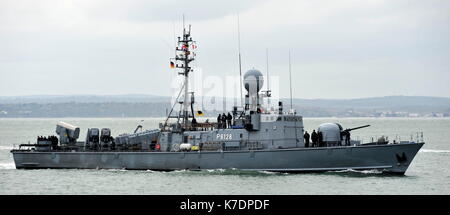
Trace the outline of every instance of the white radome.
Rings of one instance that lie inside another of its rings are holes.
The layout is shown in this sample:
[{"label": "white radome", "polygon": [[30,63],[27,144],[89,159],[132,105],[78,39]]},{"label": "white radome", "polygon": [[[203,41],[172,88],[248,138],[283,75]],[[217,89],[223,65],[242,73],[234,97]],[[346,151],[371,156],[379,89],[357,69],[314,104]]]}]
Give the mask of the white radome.
[{"label": "white radome", "polygon": [[244,75],[244,85],[246,90],[252,95],[258,93],[262,88],[264,83],[264,79],[263,75],[260,71],[255,69],[250,69],[252,70],[248,70]]}]

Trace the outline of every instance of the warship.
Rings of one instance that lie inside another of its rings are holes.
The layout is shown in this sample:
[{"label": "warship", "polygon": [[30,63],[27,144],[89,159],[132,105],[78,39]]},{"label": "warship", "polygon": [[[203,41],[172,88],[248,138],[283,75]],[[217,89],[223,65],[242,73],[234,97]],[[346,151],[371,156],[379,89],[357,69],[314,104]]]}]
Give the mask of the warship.
[{"label": "warship", "polygon": [[[88,128],[85,141],[78,141],[81,128],[64,122],[56,123],[56,136],[39,136],[34,144],[22,144],[11,150],[16,169],[62,168],[89,169],[120,169],[170,171],[176,170],[231,169],[281,172],[315,172],[349,170],[378,170],[382,172],[403,175],[424,143],[423,139],[415,141],[389,141],[385,137],[364,144],[361,140],[352,140],[349,133],[353,130],[368,127],[369,125],[345,129],[338,123],[324,123],[317,128],[318,134],[310,147],[304,137],[303,118],[292,109],[285,111],[282,102],[278,100],[278,106],[266,109],[261,101],[271,97],[271,90],[261,91],[264,81],[262,73],[255,69],[248,70],[239,83],[247,90],[243,104],[232,107],[232,115],[220,119],[216,122],[200,121],[201,111],[194,111],[194,92],[189,92],[189,73],[194,71],[191,65],[195,58],[196,43],[191,36],[191,26],[189,26],[178,39],[175,51],[175,58],[171,58],[170,65],[184,78],[183,85],[165,120],[159,124],[159,128],[144,131],[140,125],[133,132],[112,137],[110,128]],[[174,110],[178,104],[179,111]]]}]

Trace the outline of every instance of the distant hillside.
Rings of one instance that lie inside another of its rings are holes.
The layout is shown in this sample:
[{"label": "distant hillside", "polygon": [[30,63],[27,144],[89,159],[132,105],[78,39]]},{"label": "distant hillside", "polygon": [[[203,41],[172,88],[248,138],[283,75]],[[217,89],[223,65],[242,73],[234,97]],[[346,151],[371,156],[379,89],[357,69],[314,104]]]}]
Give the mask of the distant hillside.
[{"label": "distant hillside", "polygon": [[169,103],[114,103],[110,102],[98,103],[80,103],[71,102],[67,103],[49,103],[41,104],[37,103],[11,104],[0,104],[0,117],[6,117],[10,118],[19,117],[34,117],[38,118],[43,117],[47,118],[56,117],[160,117],[166,115],[166,110],[170,108]]},{"label": "distant hillside", "polygon": [[[158,117],[165,116],[167,111],[171,106],[169,97],[150,95],[109,95],[105,96],[95,95],[48,96],[44,95],[37,96],[0,97],[0,117],[88,117]],[[424,117],[443,117],[450,116],[450,98],[436,97],[402,96],[389,96],[383,97],[352,99],[293,99],[293,104],[298,113],[306,117]],[[222,112],[221,107],[218,111],[205,111],[206,116],[214,116],[220,112]],[[290,99],[282,99],[285,105],[285,111],[289,108]],[[216,104],[222,104],[222,98],[213,99]],[[228,108],[229,110],[233,99],[229,99]],[[210,98],[203,101],[212,101]],[[196,102],[201,103],[199,98]]]},{"label": "distant hillside", "polygon": [[[450,98],[440,97],[409,96],[387,96],[385,97],[362,98],[356,99],[293,99],[293,104],[309,107],[322,107],[331,106],[345,108],[389,108],[410,107],[414,106],[433,107],[450,107]],[[285,102],[289,102],[289,100],[284,99]]]},{"label": "distant hillside", "polygon": [[[350,107],[355,108],[369,108],[392,107],[421,106],[445,106],[450,107],[450,98],[442,97],[410,96],[388,96],[384,97],[363,98],[351,99],[309,99],[293,98],[293,104],[309,107],[318,107],[331,106],[346,108]],[[152,103],[169,102],[171,98],[166,96],[162,96],[143,94],[127,94],[123,95],[43,95],[21,96],[0,96],[0,104],[33,103],[64,103],[68,102],[87,103],[121,102]],[[288,99],[281,99],[287,104],[291,101]]]},{"label": "distant hillside", "polygon": [[170,101],[170,97],[158,96],[154,95],[136,94],[127,94],[125,95],[63,95],[43,95],[21,96],[0,96],[0,104],[11,104],[40,103],[38,104],[47,103],[65,103],[69,102],[86,103],[98,103],[117,102],[140,103],[155,103],[166,102]]}]

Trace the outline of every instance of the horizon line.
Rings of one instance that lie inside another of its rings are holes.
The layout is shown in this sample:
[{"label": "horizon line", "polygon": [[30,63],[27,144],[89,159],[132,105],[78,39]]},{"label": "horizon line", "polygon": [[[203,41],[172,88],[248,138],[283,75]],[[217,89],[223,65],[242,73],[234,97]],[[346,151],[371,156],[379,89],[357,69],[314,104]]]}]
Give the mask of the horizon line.
[{"label": "horizon line", "polygon": [[[164,98],[171,98],[171,96],[162,95],[146,94],[130,93],[128,94],[36,94],[20,95],[8,96],[0,95],[0,98],[13,98],[36,97],[75,97],[79,96],[80,97],[85,96],[100,97],[104,97],[127,96],[144,96]],[[420,97],[437,98],[441,98],[450,99],[450,97],[440,96],[434,96],[414,95],[388,95],[384,96],[371,96],[365,97],[343,98],[308,98],[294,97],[293,99],[317,100],[352,100],[363,99],[376,98],[399,97]],[[239,97],[215,97],[220,99],[224,98],[229,99],[239,99]],[[288,97],[284,98],[279,98],[282,100],[291,99]],[[206,97],[211,97],[210,95]],[[201,97],[196,98],[202,98]]]}]

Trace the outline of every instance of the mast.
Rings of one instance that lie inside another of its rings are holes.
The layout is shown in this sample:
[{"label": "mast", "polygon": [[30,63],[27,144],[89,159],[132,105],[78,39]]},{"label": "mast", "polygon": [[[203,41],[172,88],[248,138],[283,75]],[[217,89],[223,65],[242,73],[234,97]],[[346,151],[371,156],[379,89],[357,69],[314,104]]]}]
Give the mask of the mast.
[{"label": "mast", "polygon": [[[195,49],[195,43],[190,35],[191,27],[189,24],[189,29],[184,28],[184,15],[183,17],[183,38],[178,37],[178,43],[176,49],[175,63],[171,63],[171,66],[177,68],[181,69],[183,70],[177,74],[184,76],[184,81],[183,85],[184,89],[184,99],[182,103],[182,111],[180,114],[179,118],[182,118],[184,127],[187,127],[189,124],[189,120],[190,116],[189,113],[191,108],[194,101],[193,98],[189,102],[189,72],[193,71],[189,65],[195,58],[195,53],[192,52],[191,49]],[[194,117],[194,113],[192,111],[192,118]]]},{"label": "mast", "polygon": [[[188,117],[189,106],[187,105],[188,103],[188,98],[189,80],[189,76],[190,68],[188,64],[189,64],[188,54],[187,51],[182,51],[185,55],[183,59],[182,59],[184,62],[184,75],[184,100],[183,104],[184,108],[183,116],[184,120],[184,125],[187,125]],[[183,37],[182,46],[184,50],[186,46],[189,46],[187,39],[188,39],[189,34],[186,34],[185,29],[184,27],[183,32]]]}]

